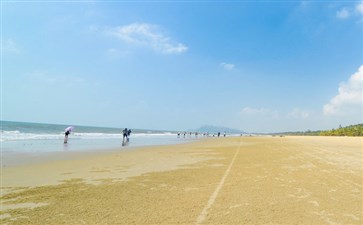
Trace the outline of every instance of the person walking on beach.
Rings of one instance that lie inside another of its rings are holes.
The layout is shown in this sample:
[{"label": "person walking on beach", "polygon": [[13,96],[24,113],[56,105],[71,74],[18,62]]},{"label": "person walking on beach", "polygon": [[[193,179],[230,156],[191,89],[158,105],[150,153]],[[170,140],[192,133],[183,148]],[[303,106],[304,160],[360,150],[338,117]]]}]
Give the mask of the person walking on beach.
[{"label": "person walking on beach", "polygon": [[122,132],[123,134],[123,143],[125,143],[125,138],[127,138],[128,130],[126,127]]}]

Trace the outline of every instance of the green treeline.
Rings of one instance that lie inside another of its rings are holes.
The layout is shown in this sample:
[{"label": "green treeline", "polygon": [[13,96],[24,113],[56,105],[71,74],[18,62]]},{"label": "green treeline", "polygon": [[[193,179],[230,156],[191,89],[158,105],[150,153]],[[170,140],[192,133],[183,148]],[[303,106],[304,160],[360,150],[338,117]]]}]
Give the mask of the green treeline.
[{"label": "green treeline", "polygon": [[341,127],[341,125],[338,129],[334,129],[325,131],[320,131],[319,135],[324,136],[363,136],[363,124],[356,124],[358,125],[353,125],[345,127]]},{"label": "green treeline", "polygon": [[274,135],[287,135],[306,136],[363,136],[363,124],[358,124],[356,125],[352,125],[344,127],[340,126],[336,129],[321,131],[310,131],[310,130],[303,132],[292,132],[278,133]]}]

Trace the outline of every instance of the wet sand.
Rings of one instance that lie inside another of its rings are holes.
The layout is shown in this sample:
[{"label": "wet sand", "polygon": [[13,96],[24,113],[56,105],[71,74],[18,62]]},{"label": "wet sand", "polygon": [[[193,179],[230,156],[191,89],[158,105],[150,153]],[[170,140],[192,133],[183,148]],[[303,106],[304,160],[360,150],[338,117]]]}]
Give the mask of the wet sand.
[{"label": "wet sand", "polygon": [[142,148],[129,151],[113,151],[103,154],[93,154],[21,165],[8,166],[2,169],[1,224],[252,224],[363,224],[363,138],[337,137],[237,137],[233,138],[211,138],[188,144]]}]

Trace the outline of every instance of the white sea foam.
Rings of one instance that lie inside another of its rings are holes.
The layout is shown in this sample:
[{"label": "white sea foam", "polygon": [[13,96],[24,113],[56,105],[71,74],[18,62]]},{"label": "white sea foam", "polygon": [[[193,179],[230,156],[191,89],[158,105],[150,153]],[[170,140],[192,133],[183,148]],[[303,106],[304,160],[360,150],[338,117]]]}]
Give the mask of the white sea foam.
[{"label": "white sea foam", "polygon": [[[16,130],[14,131],[2,131],[0,141],[2,142],[9,141],[32,140],[56,140],[64,138],[64,134],[65,133],[61,132],[57,134],[41,133],[24,133]],[[70,136],[75,139],[118,139],[122,138],[122,133],[85,133],[73,132]],[[169,132],[162,133],[131,133],[131,138],[152,137],[173,136],[176,135]]]},{"label": "white sea foam", "polygon": [[122,128],[93,127],[87,126],[76,126],[69,136],[69,142],[66,144],[63,143],[64,135],[64,130],[70,125],[44,124],[19,122],[1,121],[1,126],[0,139],[2,152],[33,152],[76,151],[107,149],[116,149],[120,148],[152,145],[158,145],[180,143],[186,142],[192,140],[185,138],[177,138],[176,134],[172,132],[141,129],[132,129],[130,140],[126,145],[123,142]]},{"label": "white sea foam", "polygon": [[166,132],[162,133],[139,133],[131,134],[131,137],[146,137],[150,136],[148,137],[164,136],[174,136],[177,134],[173,134],[169,132]]},{"label": "white sea foam", "polygon": [[17,131],[2,131],[0,141],[2,142],[7,141],[26,140],[38,140],[57,139],[61,139],[63,135],[59,134],[47,134],[29,133],[24,133]]}]

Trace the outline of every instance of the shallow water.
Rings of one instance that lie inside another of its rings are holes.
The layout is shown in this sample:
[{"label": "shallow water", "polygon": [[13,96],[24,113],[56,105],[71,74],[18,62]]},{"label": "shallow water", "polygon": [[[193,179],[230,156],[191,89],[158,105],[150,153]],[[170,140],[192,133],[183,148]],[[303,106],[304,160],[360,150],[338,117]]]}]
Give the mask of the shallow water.
[{"label": "shallow water", "polygon": [[184,143],[196,139],[194,136],[188,136],[185,138],[178,138],[175,132],[138,129],[133,129],[130,137],[130,141],[125,143],[122,138],[122,128],[116,128],[93,127],[81,126],[76,126],[69,136],[68,144],[63,144],[64,136],[64,130],[68,125],[43,124],[33,123],[15,122],[1,121],[1,131],[0,146],[2,152],[50,152],[73,151],[86,151],[104,149],[112,149],[143,146],[154,145],[160,145]]},{"label": "shallow water", "polygon": [[146,136],[142,137],[140,136],[130,137],[130,142],[123,143],[122,138],[94,139],[74,139],[70,136],[67,144],[64,144],[62,139],[31,140],[23,140],[3,142],[1,144],[1,152],[49,152],[72,151],[89,151],[103,149],[112,149],[134,147],[157,145],[161,145],[176,144],[183,143],[191,141],[196,140],[195,138],[178,138],[173,135],[166,135],[164,136]]}]

